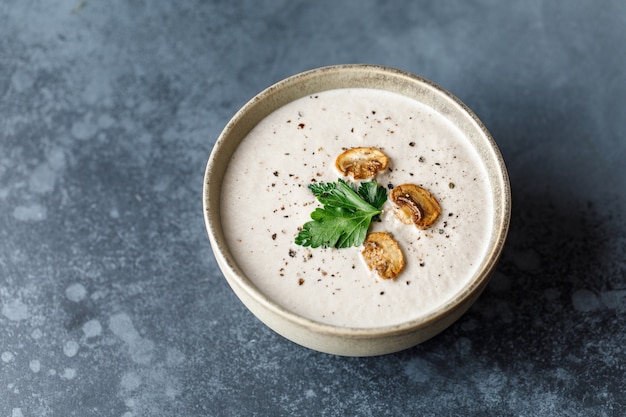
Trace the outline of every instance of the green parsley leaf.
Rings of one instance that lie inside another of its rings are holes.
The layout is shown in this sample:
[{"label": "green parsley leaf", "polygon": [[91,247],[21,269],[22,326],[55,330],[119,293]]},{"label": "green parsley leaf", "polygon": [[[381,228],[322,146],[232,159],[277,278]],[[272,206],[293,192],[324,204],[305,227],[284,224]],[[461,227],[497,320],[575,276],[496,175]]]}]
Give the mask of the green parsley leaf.
[{"label": "green parsley leaf", "polygon": [[361,183],[358,187],[339,178],[337,183],[310,183],[309,188],[324,207],[315,209],[311,214],[312,221],[305,223],[296,238],[295,243],[302,246],[346,248],[352,246],[360,246],[365,239],[372,219],[379,215],[387,197],[386,190],[374,181]]},{"label": "green parsley leaf", "polygon": [[387,199],[387,192],[385,188],[381,186],[380,187],[376,181],[369,182],[362,182],[358,190],[358,194],[366,201],[373,206],[380,210],[386,201]]}]

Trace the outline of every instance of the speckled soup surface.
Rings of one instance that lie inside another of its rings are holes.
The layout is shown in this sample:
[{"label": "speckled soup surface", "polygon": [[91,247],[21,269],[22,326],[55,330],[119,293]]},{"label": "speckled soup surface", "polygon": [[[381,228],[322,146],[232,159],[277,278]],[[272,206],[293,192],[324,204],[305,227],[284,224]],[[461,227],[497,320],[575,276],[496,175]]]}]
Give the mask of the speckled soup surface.
[{"label": "speckled soup surface", "polygon": [[[396,93],[360,88],[325,91],[301,98],[278,109],[256,126],[238,147],[227,168],[221,194],[221,222],[228,245],[239,266],[258,289],[281,306],[312,320],[346,327],[377,327],[405,322],[427,314],[444,304],[466,286],[480,264],[492,231],[493,205],[488,177],[476,152],[458,129],[428,106]],[[386,188],[407,183],[416,183],[434,193],[444,208],[440,221],[424,232],[396,221],[390,201],[385,206],[380,221],[373,224],[370,230],[391,232],[405,254],[406,268],[396,280],[383,280],[370,273],[362,260],[359,248],[333,249],[310,249],[294,244],[294,236],[318,204],[307,186],[312,182],[333,182],[343,176],[335,169],[335,159],[344,150],[359,146],[377,146],[391,158],[390,167],[373,179]]]}]

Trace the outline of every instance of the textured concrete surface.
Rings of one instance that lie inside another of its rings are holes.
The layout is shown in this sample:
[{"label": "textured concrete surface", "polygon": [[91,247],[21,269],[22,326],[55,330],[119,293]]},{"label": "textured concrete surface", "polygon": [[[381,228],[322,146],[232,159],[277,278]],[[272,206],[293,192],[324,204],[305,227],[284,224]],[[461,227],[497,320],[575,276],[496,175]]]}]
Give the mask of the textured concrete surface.
[{"label": "textured concrete surface", "polygon": [[[332,416],[469,415],[526,416],[617,416],[626,414],[626,144],[626,4],[622,1],[517,2],[337,1],[61,1],[11,0],[0,2],[0,416],[265,416],[273,415]],[[264,327],[241,305],[223,279],[211,253],[202,220],[201,191],[204,166],[217,135],[237,108],[260,90],[285,76],[323,64],[365,62],[397,67],[430,78],[459,96],[481,117],[498,142],[510,170],[514,202],[510,239],[492,284],[471,310],[443,334],[411,350],[378,358],[341,358],[313,352],[292,344]]]}]

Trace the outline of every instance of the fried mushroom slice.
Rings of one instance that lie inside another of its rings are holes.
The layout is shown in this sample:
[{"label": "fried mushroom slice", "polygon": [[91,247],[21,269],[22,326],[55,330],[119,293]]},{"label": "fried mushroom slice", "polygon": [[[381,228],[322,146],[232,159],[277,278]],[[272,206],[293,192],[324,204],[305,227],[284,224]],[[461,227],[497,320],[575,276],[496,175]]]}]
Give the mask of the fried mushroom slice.
[{"label": "fried mushroom slice", "polygon": [[404,267],[405,263],[403,254],[398,244],[389,233],[383,232],[374,232],[369,234],[364,242],[364,248],[361,253],[369,269],[377,273],[378,276],[383,279],[395,279]]},{"label": "fried mushroom slice", "polygon": [[413,224],[420,229],[424,230],[429,228],[438,218],[441,213],[441,207],[435,197],[427,190],[414,184],[403,184],[392,189],[389,196],[391,201],[394,205],[394,213],[399,220],[406,224]]},{"label": "fried mushroom slice", "polygon": [[387,155],[378,148],[370,147],[357,147],[345,151],[337,157],[335,164],[336,168],[345,176],[351,176],[355,179],[366,179],[374,177],[380,171],[385,169],[388,165],[389,159]]}]

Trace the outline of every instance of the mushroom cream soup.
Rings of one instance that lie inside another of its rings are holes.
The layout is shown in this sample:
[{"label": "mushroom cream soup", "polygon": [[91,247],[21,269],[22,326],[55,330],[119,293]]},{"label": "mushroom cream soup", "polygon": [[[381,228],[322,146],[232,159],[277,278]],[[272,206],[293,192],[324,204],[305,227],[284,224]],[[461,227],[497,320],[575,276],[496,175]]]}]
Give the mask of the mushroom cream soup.
[{"label": "mushroom cream soup", "polygon": [[[485,254],[492,225],[493,203],[486,172],[476,152],[457,128],[447,119],[428,106],[399,94],[375,89],[336,89],[301,98],[282,107],[261,121],[243,140],[232,157],[223,181],[221,195],[221,221],[230,251],[244,273],[261,291],[278,304],[299,315],[328,324],[358,328],[368,328],[397,324],[421,317],[451,300],[472,278]],[[404,255],[405,268],[395,279],[384,280],[368,269],[361,255],[362,247],[336,248],[309,248],[296,245],[294,239],[315,208],[321,206],[307,186],[314,182],[335,182],[342,177],[335,167],[335,159],[345,150],[354,147],[377,147],[389,157],[389,166],[375,176],[376,181],[388,189],[407,183],[419,185],[432,193],[441,205],[441,215],[427,231],[403,223],[395,217],[390,201],[386,201],[379,221],[371,222],[370,231],[388,231],[398,243]]]}]

